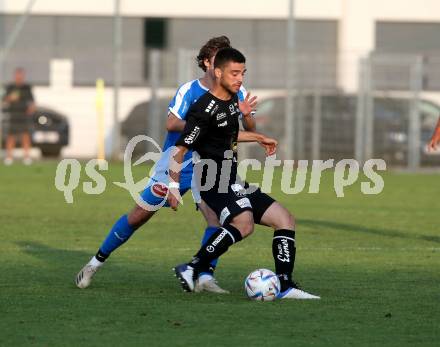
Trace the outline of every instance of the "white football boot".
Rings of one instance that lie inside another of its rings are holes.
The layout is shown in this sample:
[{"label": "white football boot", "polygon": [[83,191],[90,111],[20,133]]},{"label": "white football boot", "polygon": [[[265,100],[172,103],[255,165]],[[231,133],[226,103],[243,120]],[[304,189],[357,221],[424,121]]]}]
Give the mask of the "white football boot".
[{"label": "white football boot", "polygon": [[291,287],[284,291],[285,292],[281,292],[277,295],[278,299],[301,299],[299,300],[306,299],[320,299],[320,297],[306,292],[298,288]]},{"label": "white football boot", "polygon": [[308,293],[302,289],[298,283],[290,279],[288,283],[289,288],[279,293],[277,296],[278,299],[297,299],[301,300],[308,299],[321,299],[320,297],[312,294]]},{"label": "white football boot", "polygon": [[175,275],[179,280],[182,287],[184,291],[189,292],[193,292],[195,288],[194,272],[194,268],[191,266],[187,264],[180,264],[173,268]]},{"label": "white football boot", "polygon": [[86,288],[91,284],[92,280],[93,277],[99,268],[98,266],[95,266],[89,263],[87,263],[80,271],[77,275],[75,279],[75,283],[77,287],[82,289]]},{"label": "white football boot", "polygon": [[221,288],[218,284],[217,281],[212,275],[208,274],[201,274],[196,282],[195,288],[194,292],[200,292],[205,291],[220,294],[229,294],[230,292]]}]

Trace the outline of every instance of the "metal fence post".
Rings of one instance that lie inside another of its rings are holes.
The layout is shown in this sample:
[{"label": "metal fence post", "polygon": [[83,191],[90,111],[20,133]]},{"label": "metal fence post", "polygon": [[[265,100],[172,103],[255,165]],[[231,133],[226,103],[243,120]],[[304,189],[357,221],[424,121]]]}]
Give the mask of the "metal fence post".
[{"label": "metal fence post", "polygon": [[368,160],[372,158],[374,154],[374,143],[373,145],[374,137],[374,87],[372,77],[372,71],[373,59],[370,57],[366,59],[365,70],[365,112],[364,123],[365,128],[364,132],[365,136],[364,143],[364,161]]},{"label": "metal fence post", "polygon": [[305,113],[306,101],[307,95],[298,91],[295,106],[295,110],[294,112],[295,116],[294,123],[295,121],[294,128],[295,129],[294,136],[294,140],[296,151],[295,155],[297,160],[301,159],[305,159]]},{"label": "metal fence post", "polygon": [[161,54],[160,50],[152,49],[150,52],[150,58],[149,60],[150,64],[149,68],[150,74],[150,81],[151,95],[149,113],[148,117],[149,117],[147,124],[149,124],[148,134],[157,142],[160,143],[161,127],[161,118],[157,93],[160,86],[160,82]]},{"label": "metal fence post", "polygon": [[421,56],[417,56],[415,61],[411,68],[410,81],[412,96],[410,104],[410,109],[408,127],[409,125],[408,134],[408,168],[413,171],[419,169],[420,165],[420,153],[421,135],[420,122],[419,101],[420,95],[423,85],[423,59]]},{"label": "metal fence post", "polygon": [[286,88],[287,92],[285,114],[285,122],[284,126],[285,130],[285,159],[293,159],[295,155],[294,140],[295,127],[294,104],[294,94],[295,60],[295,33],[294,10],[295,9],[294,0],[289,0],[289,8],[287,26],[287,39],[286,72]]},{"label": "metal fence post", "polygon": [[120,0],[115,0],[114,4],[113,35],[113,74],[114,78],[113,83],[113,120],[112,153],[112,160],[119,160],[120,154],[121,139],[119,115],[119,100],[122,75],[121,68],[122,57],[121,53],[122,47],[122,20],[120,12]]},{"label": "metal fence post", "polygon": [[192,67],[190,57],[192,52],[187,49],[183,48],[179,48],[177,54],[177,71],[178,79],[177,77],[178,84],[179,86],[193,78],[192,73]]},{"label": "metal fence post", "polygon": [[321,129],[322,125],[321,121],[322,117],[321,102],[321,93],[319,88],[316,88],[313,97],[313,104],[312,127],[312,159],[315,160],[320,159],[321,139]]},{"label": "metal fence post", "polygon": [[366,76],[365,72],[366,66],[366,58],[360,58],[358,66],[358,86],[356,107],[355,130],[355,144],[354,142],[355,150],[355,158],[360,164],[364,162],[364,154],[365,134],[364,129],[365,131],[365,82]]}]

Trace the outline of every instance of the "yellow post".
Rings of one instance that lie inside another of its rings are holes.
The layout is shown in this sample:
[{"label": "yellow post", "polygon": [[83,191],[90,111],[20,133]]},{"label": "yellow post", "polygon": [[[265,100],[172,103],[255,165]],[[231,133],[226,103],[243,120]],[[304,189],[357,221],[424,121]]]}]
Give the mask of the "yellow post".
[{"label": "yellow post", "polygon": [[105,150],[104,127],[104,89],[105,85],[103,79],[96,79],[96,101],[97,123],[97,137],[98,151],[97,160],[105,160]]}]

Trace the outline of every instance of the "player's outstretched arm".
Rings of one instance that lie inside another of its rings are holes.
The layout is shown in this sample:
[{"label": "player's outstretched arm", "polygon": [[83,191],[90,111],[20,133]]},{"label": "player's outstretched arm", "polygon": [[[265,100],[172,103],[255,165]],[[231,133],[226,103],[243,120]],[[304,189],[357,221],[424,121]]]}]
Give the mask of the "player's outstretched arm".
[{"label": "player's outstretched arm", "polygon": [[263,134],[255,132],[241,131],[240,131],[238,135],[238,142],[256,142],[260,144],[265,150],[267,156],[269,156],[275,154],[277,149],[277,140],[270,138]]},{"label": "player's outstretched arm", "polygon": [[439,119],[435,129],[430,141],[428,145],[428,149],[429,151],[436,150],[440,142],[440,117]]},{"label": "player's outstretched arm", "polygon": [[257,97],[255,96],[251,97],[249,91],[243,101],[239,101],[239,107],[240,111],[242,114],[242,123],[245,130],[248,131],[255,132],[256,130],[256,124],[254,116],[253,118],[253,114],[256,110],[257,102]]}]

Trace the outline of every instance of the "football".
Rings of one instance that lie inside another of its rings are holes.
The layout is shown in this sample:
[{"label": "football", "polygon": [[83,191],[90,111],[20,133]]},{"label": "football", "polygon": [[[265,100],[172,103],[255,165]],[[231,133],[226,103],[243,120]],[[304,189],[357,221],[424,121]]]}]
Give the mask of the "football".
[{"label": "football", "polygon": [[267,269],[258,269],[249,274],[245,280],[245,290],[247,295],[251,300],[264,301],[272,301],[276,299],[279,293],[280,289],[280,283],[278,278],[275,273]]}]

